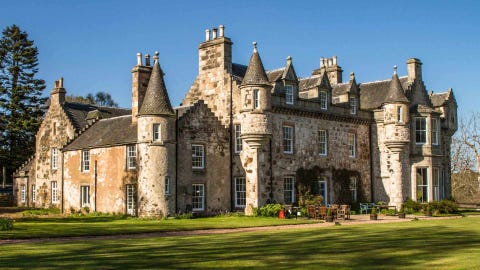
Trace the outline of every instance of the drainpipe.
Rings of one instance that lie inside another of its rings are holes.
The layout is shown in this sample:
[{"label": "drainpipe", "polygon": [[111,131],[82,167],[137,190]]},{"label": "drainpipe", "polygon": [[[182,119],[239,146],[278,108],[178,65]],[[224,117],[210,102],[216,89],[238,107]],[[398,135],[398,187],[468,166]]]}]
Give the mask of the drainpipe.
[{"label": "drainpipe", "polygon": [[370,152],[370,179],[371,177],[370,188],[371,199],[370,201],[374,202],[374,166],[373,168],[374,163],[373,152],[374,152],[372,140],[373,140],[372,137],[373,130],[372,125],[374,124],[369,124],[369,134]]},{"label": "drainpipe", "polygon": [[234,198],[233,181],[233,157],[234,153],[232,135],[233,137],[233,96],[233,77],[234,76],[230,75],[230,118],[229,133],[229,137],[230,159],[230,209],[231,213],[233,211],[235,206],[234,202]]},{"label": "drainpipe", "polygon": [[64,214],[64,196],[65,198],[64,189],[64,153],[62,150],[62,160],[61,179],[62,185],[61,190],[62,188],[61,195],[61,199],[62,197],[61,204],[61,213]]},{"label": "drainpipe", "polygon": [[94,212],[98,211],[97,210],[97,160],[95,160],[94,167]]},{"label": "drainpipe", "polygon": [[269,198],[270,196],[270,201],[273,202],[273,162],[272,143],[272,138],[270,138],[269,141],[269,154],[270,172],[270,191]]},{"label": "drainpipe", "polygon": [[175,213],[178,213],[178,184],[177,186],[178,180],[177,182],[178,176],[178,137],[179,139],[178,132],[178,110],[174,113],[176,113],[175,126],[175,136],[176,140],[175,147]]}]

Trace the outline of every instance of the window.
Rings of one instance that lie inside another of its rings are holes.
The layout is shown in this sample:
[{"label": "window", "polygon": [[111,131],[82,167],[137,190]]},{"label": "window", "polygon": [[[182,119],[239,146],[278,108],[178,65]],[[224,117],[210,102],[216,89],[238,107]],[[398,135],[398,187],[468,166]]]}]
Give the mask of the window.
[{"label": "window", "polygon": [[327,182],[326,180],[323,180],[319,181],[319,195],[321,195],[323,199],[322,203],[323,205],[327,205],[328,203],[328,197]]},{"label": "window", "polygon": [[36,187],[37,186],[33,185],[31,187],[32,191],[31,189],[32,200],[31,198],[32,202],[36,202]]},{"label": "window", "polygon": [[51,165],[52,169],[57,169],[58,167],[58,149],[56,148],[52,148],[51,151]]},{"label": "window", "polygon": [[420,202],[427,202],[428,200],[428,183],[427,168],[417,168],[416,170],[416,174],[417,194],[417,201]]},{"label": "window", "polygon": [[328,93],[325,91],[320,91],[319,94],[320,107],[322,110],[326,110],[328,107]]},{"label": "window", "polygon": [[419,117],[415,118],[415,132],[416,144],[425,144],[427,141],[426,137],[427,138],[426,134],[427,134],[426,122],[426,118],[422,117]]},{"label": "window", "polygon": [[135,169],[136,167],[136,145],[128,145],[127,148],[127,168],[130,169]]},{"label": "window", "polygon": [[20,195],[21,201],[22,203],[26,202],[26,187],[25,185],[21,185],[20,188]]},{"label": "window", "polygon": [[352,133],[348,133],[347,138],[347,142],[349,154],[350,157],[356,157],[356,134]]},{"label": "window", "polygon": [[294,203],[295,199],[295,191],[294,186],[295,182],[294,177],[285,177],[284,180],[284,200],[285,204],[290,204]]},{"label": "window", "polygon": [[327,131],[325,130],[319,130],[319,154],[323,156],[326,156],[327,154],[327,148],[328,144],[327,137]]},{"label": "window", "polygon": [[437,168],[433,168],[433,200],[438,201],[440,200],[440,170]]},{"label": "window", "polygon": [[431,121],[432,127],[432,144],[434,145],[438,145],[439,143],[439,130],[438,119],[432,119],[432,123]]},{"label": "window", "polygon": [[285,94],[286,104],[294,104],[294,86],[292,85],[285,85]]},{"label": "window", "polygon": [[284,153],[291,154],[293,153],[293,127],[291,126],[283,126],[283,143]]},{"label": "window", "polygon": [[245,207],[246,203],[246,184],[245,177],[236,177],[235,180],[235,207]]},{"label": "window", "polygon": [[258,89],[254,89],[253,92],[253,101],[254,109],[256,109],[260,108],[260,102],[259,91]]},{"label": "window", "polygon": [[82,151],[82,171],[89,171],[90,167],[90,160],[89,151]]},{"label": "window", "polygon": [[192,168],[195,169],[203,169],[204,167],[204,146],[202,145],[192,145]]},{"label": "window", "polygon": [[397,121],[398,123],[402,123],[404,122],[403,119],[403,108],[402,106],[398,106],[397,109]]},{"label": "window", "polygon": [[357,200],[357,177],[350,177],[350,183],[349,187],[351,195],[352,201],[352,202],[356,202]]},{"label": "window", "polygon": [[90,187],[88,186],[81,186],[81,206],[82,208],[91,206],[90,205]]},{"label": "window", "polygon": [[53,203],[57,203],[58,201],[58,190],[57,183],[56,181],[52,181],[51,184],[51,202]]},{"label": "window", "polygon": [[357,98],[355,97],[350,97],[350,113],[353,114],[357,114]]},{"label": "window", "polygon": [[204,202],[205,198],[204,185],[202,184],[193,184],[192,205],[192,210],[195,211],[203,211],[204,209]]},{"label": "window", "polygon": [[126,187],[126,202],[127,214],[130,215],[136,215],[135,188],[135,186],[131,184],[127,184]]},{"label": "window", "polygon": [[166,176],[165,179],[165,195],[169,195],[170,193],[170,186],[171,182],[170,180],[170,176]]},{"label": "window", "polygon": [[161,141],[161,128],[160,124],[153,124],[153,132],[152,130],[153,137],[153,141]]},{"label": "window", "polygon": [[235,124],[234,127],[234,132],[235,136],[234,140],[235,146],[234,145],[235,153],[240,153],[242,150],[241,130],[241,125],[239,124]]}]

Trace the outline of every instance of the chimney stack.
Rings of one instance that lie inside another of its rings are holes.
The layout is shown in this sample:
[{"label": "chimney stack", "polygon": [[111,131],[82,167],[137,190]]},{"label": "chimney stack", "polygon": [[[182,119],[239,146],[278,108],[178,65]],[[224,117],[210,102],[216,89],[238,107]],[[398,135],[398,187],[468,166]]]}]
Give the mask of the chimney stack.
[{"label": "chimney stack", "polygon": [[224,25],[220,25],[219,28],[219,35],[220,39],[222,37],[224,37]]},{"label": "chimney stack", "polygon": [[54,82],[54,88],[51,92],[50,103],[50,105],[56,104],[60,105],[64,103],[65,101],[66,90],[63,87],[63,80],[62,76],[59,80]]},{"label": "chimney stack", "polygon": [[407,65],[408,81],[411,82],[415,81],[416,80],[422,81],[422,71],[421,67],[422,63],[419,59],[415,58],[411,58],[406,61]]}]

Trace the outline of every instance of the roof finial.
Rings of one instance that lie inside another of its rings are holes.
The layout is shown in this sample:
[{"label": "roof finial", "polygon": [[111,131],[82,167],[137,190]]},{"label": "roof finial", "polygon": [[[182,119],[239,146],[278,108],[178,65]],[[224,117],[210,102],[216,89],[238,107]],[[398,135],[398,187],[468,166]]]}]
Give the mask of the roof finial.
[{"label": "roof finial", "polygon": [[350,74],[350,80],[354,80],[355,78],[355,74],[356,73],[352,72]]},{"label": "roof finial", "polygon": [[154,62],[154,63],[158,62],[159,56],[159,52],[157,51],[155,51]]},{"label": "roof finial", "polygon": [[253,44],[254,48],[253,52],[255,53],[259,52],[257,50],[257,42],[254,41],[252,44]]},{"label": "roof finial", "polygon": [[396,75],[397,73],[397,67],[395,64],[393,68],[394,70],[393,74]]},{"label": "roof finial", "polygon": [[287,64],[291,64],[292,60],[292,58],[293,57],[289,56],[285,59],[287,60]]}]

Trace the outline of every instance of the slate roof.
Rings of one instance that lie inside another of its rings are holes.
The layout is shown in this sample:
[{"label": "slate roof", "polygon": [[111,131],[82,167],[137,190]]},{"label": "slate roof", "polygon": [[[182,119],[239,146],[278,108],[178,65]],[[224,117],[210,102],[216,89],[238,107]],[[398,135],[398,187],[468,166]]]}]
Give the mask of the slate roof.
[{"label": "slate roof", "polygon": [[395,73],[392,77],[391,82],[390,80],[388,91],[386,96],[385,103],[398,103],[396,102],[404,103],[408,103],[409,101],[405,95],[405,93],[397,74]]},{"label": "slate roof", "polygon": [[337,84],[333,86],[332,93],[333,97],[338,96],[348,93],[348,92],[350,89],[350,82],[346,82],[346,83]]},{"label": "slate roof", "polygon": [[235,63],[232,63],[232,74],[235,78],[236,79],[241,81],[245,75],[246,71],[248,67],[244,65]]},{"label": "slate roof", "polygon": [[95,105],[78,103],[69,102],[65,102],[63,106],[65,112],[74,126],[77,132],[83,128],[87,125],[87,117],[90,112],[97,110],[99,117],[103,119],[125,115],[131,115],[131,109],[125,109],[109,107],[104,107]]},{"label": "slate roof", "polygon": [[285,71],[285,67],[284,67],[277,69],[268,71],[266,72],[269,82],[275,82],[280,79],[283,75]]},{"label": "slate roof", "polygon": [[258,52],[257,52],[255,48],[254,51],[250,59],[249,64],[244,77],[242,81],[242,85],[270,85],[262,62]]},{"label": "slate roof", "polygon": [[434,107],[438,107],[444,105],[448,99],[449,97],[449,92],[445,92],[443,93],[431,94],[430,96],[431,102]]},{"label": "slate roof", "polygon": [[139,115],[174,115],[174,114],[169,98],[163,77],[163,72],[160,67],[158,60],[155,60],[155,64],[154,64],[148,85],[143,102],[139,111]]},{"label": "slate roof", "polygon": [[[386,100],[388,91],[387,90],[389,87],[391,79],[380,81],[362,83],[359,85],[360,89],[360,109],[375,109],[381,107],[385,100]],[[408,89],[408,76],[398,78],[403,89]]]},{"label": "slate roof", "polygon": [[137,124],[132,122],[132,115],[126,115],[124,116],[115,117],[107,119],[103,119],[99,121],[86,130],[79,136],[69,144],[63,148],[64,151],[95,148],[117,145],[123,145],[137,142]]}]

